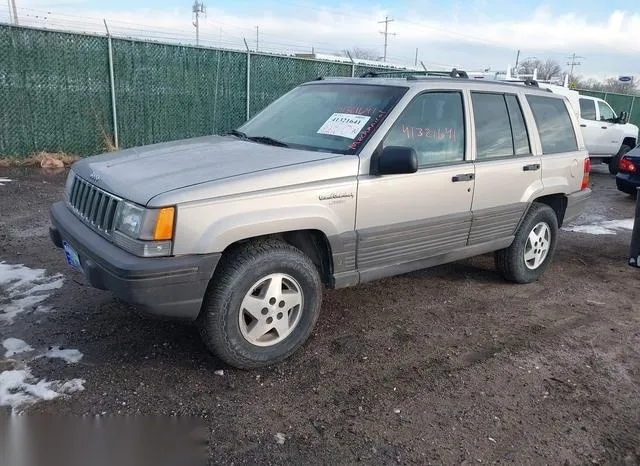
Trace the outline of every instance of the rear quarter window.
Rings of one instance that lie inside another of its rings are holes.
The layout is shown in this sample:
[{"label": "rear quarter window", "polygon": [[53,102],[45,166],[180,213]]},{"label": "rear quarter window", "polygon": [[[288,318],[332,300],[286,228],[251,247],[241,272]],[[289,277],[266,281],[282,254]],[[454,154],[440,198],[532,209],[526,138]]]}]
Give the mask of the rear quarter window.
[{"label": "rear quarter window", "polygon": [[538,130],[541,142],[543,154],[550,154],[575,151],[578,150],[576,135],[567,107],[563,99],[533,95],[527,95],[526,97],[533,114]]}]

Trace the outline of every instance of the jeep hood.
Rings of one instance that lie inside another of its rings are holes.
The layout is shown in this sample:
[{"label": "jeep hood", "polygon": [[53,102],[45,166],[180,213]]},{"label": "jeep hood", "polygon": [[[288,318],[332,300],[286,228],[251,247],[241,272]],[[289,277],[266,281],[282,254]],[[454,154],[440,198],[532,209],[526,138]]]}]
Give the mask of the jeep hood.
[{"label": "jeep hood", "polygon": [[73,170],[77,175],[111,193],[145,206],[153,197],[169,191],[199,184],[277,168],[322,160],[342,156],[334,153],[301,150],[267,145],[225,136],[208,136],[190,139],[138,147],[82,159],[74,164]]}]

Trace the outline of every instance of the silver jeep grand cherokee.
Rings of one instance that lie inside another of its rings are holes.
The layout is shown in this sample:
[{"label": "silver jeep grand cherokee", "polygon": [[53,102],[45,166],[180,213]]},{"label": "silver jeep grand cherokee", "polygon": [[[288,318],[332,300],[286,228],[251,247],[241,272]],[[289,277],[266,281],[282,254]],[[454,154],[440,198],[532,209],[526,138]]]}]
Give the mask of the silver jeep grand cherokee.
[{"label": "silver jeep grand cherokee", "polygon": [[340,288],[495,251],[496,268],[508,280],[518,283],[534,282],[548,267],[556,246],[558,227],[580,214],[591,191],[587,186],[590,166],[577,121],[566,99],[528,83],[479,82],[453,72],[451,77],[368,78],[324,79],[298,86],[239,128],[224,136],[209,136],[140,147],[83,159],[72,166],[65,189],[64,201],[52,205],[52,241],[64,251],[68,262],[83,273],[93,287],[110,290],[125,301],[145,306],[153,313],[196,321],[207,347],[227,364],[244,369],[273,364],[290,356],[308,339],[320,312],[323,287]]}]

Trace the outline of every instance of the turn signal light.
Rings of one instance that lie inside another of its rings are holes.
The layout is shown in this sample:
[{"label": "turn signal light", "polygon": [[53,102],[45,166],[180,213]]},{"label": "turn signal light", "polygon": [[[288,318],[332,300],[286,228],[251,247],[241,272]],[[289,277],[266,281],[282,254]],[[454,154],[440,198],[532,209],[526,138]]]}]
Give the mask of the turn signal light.
[{"label": "turn signal light", "polygon": [[591,165],[590,158],[586,157],[584,161],[584,172],[582,181],[581,190],[585,190],[588,186],[590,174]]},{"label": "turn signal light", "polygon": [[624,157],[620,159],[619,164],[619,170],[623,172],[631,173],[635,173],[637,172],[637,168],[635,164],[630,160]]},{"label": "turn signal light", "polygon": [[175,207],[169,207],[165,208],[161,208],[158,214],[154,231],[154,240],[171,240],[173,236],[174,219],[175,211]]}]

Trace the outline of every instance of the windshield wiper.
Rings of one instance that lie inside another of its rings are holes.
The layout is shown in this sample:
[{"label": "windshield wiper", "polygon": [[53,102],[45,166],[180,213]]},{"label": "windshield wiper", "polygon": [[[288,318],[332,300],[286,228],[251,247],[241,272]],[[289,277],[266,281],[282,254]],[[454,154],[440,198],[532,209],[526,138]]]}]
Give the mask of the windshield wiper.
[{"label": "windshield wiper", "polygon": [[238,137],[242,139],[247,139],[247,135],[244,133],[240,131],[234,129],[225,133],[225,135],[230,135]]},{"label": "windshield wiper", "polygon": [[249,140],[269,145],[281,147],[288,147],[290,146],[286,143],[270,137],[266,136],[251,136],[246,138],[249,139]]}]

